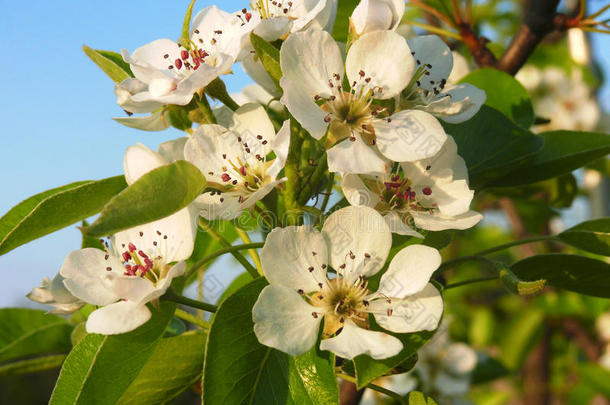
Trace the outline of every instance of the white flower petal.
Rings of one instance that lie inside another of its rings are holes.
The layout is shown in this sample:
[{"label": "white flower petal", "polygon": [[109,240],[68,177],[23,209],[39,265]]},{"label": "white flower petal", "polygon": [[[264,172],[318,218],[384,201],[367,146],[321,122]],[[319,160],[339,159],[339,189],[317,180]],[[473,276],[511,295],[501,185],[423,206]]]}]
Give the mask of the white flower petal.
[{"label": "white flower petal", "polygon": [[144,303],[149,302],[160,297],[165,294],[165,293],[170,286],[174,278],[181,276],[185,273],[186,267],[186,261],[180,261],[170,268],[170,269],[165,275],[157,284],[154,290],[147,295],[141,298],[141,302]]},{"label": "white flower petal", "polygon": [[216,192],[215,193],[207,192],[198,196],[193,203],[195,207],[199,210],[201,216],[208,220],[214,220],[218,219],[225,220],[231,220],[237,218],[241,213],[241,207],[239,201],[239,195],[234,192],[228,192],[220,194]]},{"label": "white flower petal", "polygon": [[347,55],[346,64],[346,73],[350,82],[364,83],[360,71],[364,72],[366,78],[372,78],[366,88],[382,88],[382,93],[375,91],[375,98],[380,99],[392,98],[401,92],[408,84],[413,73],[414,62],[406,41],[399,35],[391,31],[378,31],[363,35],[352,44]]},{"label": "white flower petal", "polygon": [[410,245],[399,251],[393,258],[386,272],[382,275],[378,292],[388,297],[399,298],[414,294],[424,289],[428,283],[431,276],[441,263],[441,257],[439,251],[433,248],[423,245]]},{"label": "white flower petal", "polygon": [[170,126],[166,122],[161,112],[157,112],[147,116],[116,117],[114,117],[113,120],[121,124],[131,128],[152,132],[161,131],[166,129]]},{"label": "white flower petal", "polygon": [[322,340],[320,346],[321,350],[328,350],[343,358],[350,360],[359,355],[365,354],[375,359],[385,359],[396,355],[402,350],[403,346],[402,342],[395,337],[382,332],[368,330],[358,327],[352,321],[347,320],[338,336],[328,339]]},{"label": "white flower petal", "polygon": [[257,153],[265,157],[271,150],[272,145],[271,143],[275,137],[275,131],[272,123],[262,105],[255,103],[248,103],[238,108],[232,116],[231,125],[227,128],[242,137],[242,144],[246,143],[251,151],[250,154],[254,157]]},{"label": "white flower petal", "polygon": [[389,211],[384,217],[392,233],[394,233],[407,236],[411,236],[419,238],[424,239],[424,236],[420,233],[413,229],[404,222],[398,213],[394,211]]},{"label": "white flower petal", "polygon": [[356,136],[354,141],[347,139],[340,142],[327,151],[328,166],[330,172],[340,172],[358,174],[370,174],[379,173],[384,174],[388,172],[391,167],[391,163],[383,156],[379,152],[377,147],[366,144],[359,136]]},{"label": "white flower petal", "polygon": [[[125,50],[122,51],[122,55],[125,62],[129,63],[132,71],[136,78],[147,84],[155,79],[172,78],[177,79],[176,74],[168,69],[168,66],[172,64],[174,60],[180,58],[180,49],[175,41],[167,39],[158,39],[136,49],[131,55]],[[167,58],[163,57],[168,54]]]},{"label": "white flower petal", "polygon": [[366,187],[360,176],[355,174],[346,174],[342,176],[341,187],[343,193],[350,205],[355,206],[361,206],[374,207],[380,202],[380,196],[374,193]]},{"label": "white flower petal", "polygon": [[[188,259],[191,255],[193,250],[196,234],[197,224],[195,220],[196,214],[195,208],[191,207],[187,207],[167,217],[145,224],[140,225],[123,231],[117,232],[112,238],[113,244],[121,253],[126,250],[123,245],[128,246],[129,243],[133,243],[137,248],[151,257],[161,256],[166,263]],[[156,247],[153,242],[157,242]]]},{"label": "white flower petal", "polygon": [[238,135],[218,125],[201,125],[194,132],[187,142],[185,146],[184,152],[186,160],[192,163],[199,168],[209,182],[224,183],[223,176],[223,172],[230,176],[229,182],[237,175],[230,162],[237,164],[238,161],[245,162],[245,152],[243,146],[238,140]]},{"label": "white flower petal", "polygon": [[361,0],[353,12],[350,20],[354,27],[357,34],[360,35],[370,32],[388,30],[392,30],[397,27],[404,12],[405,4],[404,0]]},{"label": "white flower petal", "polygon": [[456,83],[470,72],[470,68],[468,63],[466,59],[462,55],[456,51],[452,51],[453,59],[453,67],[449,76],[447,80],[448,83]]},{"label": "white flower petal", "polygon": [[129,301],[121,301],[96,310],[89,315],[86,324],[86,329],[88,333],[96,333],[108,335],[120,334],[130,332],[148,321],[151,316],[150,310],[144,305],[137,304]]},{"label": "white flower petal", "polygon": [[[333,268],[354,281],[360,274],[369,277],[378,272],[384,264],[389,252],[392,242],[391,232],[382,216],[373,209],[368,207],[346,207],[331,214],[325,222],[322,231],[329,243],[330,249],[330,261]],[[345,269],[341,269],[344,264]]]},{"label": "white flower petal", "polygon": [[469,189],[468,184],[465,180],[456,180],[448,183],[438,184],[432,187],[432,194],[428,197],[433,197],[434,201],[437,205],[440,212],[443,215],[455,216],[463,214],[469,210],[470,204],[474,195],[474,191]]},{"label": "white flower petal", "polygon": [[148,91],[148,85],[140,80],[133,78],[127,78],[120,83],[116,83],[114,91],[117,98],[117,104],[127,111],[133,113],[149,113],[159,108],[163,105],[154,101],[135,102],[131,99],[133,95],[144,91]]},{"label": "white flower petal", "polygon": [[464,343],[458,342],[450,344],[443,359],[443,367],[451,373],[454,374],[460,374],[464,375],[470,373],[475,369],[477,362],[477,354],[472,348]]},{"label": "white flower petal", "polygon": [[282,37],[290,32],[293,24],[293,20],[287,17],[283,16],[275,16],[271,18],[262,19],[256,27],[253,32],[267,41],[270,42],[274,41]]},{"label": "white flower petal", "polygon": [[420,228],[432,231],[440,231],[450,229],[456,229],[461,230],[468,229],[474,226],[483,219],[482,214],[472,210],[470,210],[462,214],[454,216],[445,216],[437,214],[432,214],[424,212],[413,212],[412,214],[415,224]]},{"label": "white flower petal", "polygon": [[397,162],[414,161],[430,157],[436,154],[446,140],[447,136],[442,126],[434,116],[423,111],[415,110],[403,110],[386,119],[376,119],[373,124],[375,130],[379,151],[387,158]]},{"label": "white flower petal", "polygon": [[139,179],[143,175],[151,171],[152,170],[165,165],[168,163],[159,153],[153,151],[141,144],[136,144],[138,145],[129,146],[126,151],[123,163],[126,182],[130,185]]},{"label": "white flower petal", "polygon": [[288,153],[290,141],[290,121],[286,120],[281,127],[271,145],[276,157],[267,171],[267,173],[271,179],[275,179],[285,165]]},{"label": "white flower petal", "polygon": [[239,205],[241,210],[247,209],[255,205],[256,202],[264,198],[268,194],[279,184],[285,182],[288,178],[284,178],[279,180],[273,181],[261,187],[253,193],[247,196],[244,201]]},{"label": "white flower petal", "polygon": [[243,47],[247,44],[248,40],[249,28],[242,25],[242,21],[234,15],[226,12],[214,6],[210,6],[201,10],[192,20],[190,36],[191,40],[196,44],[210,44],[213,38],[214,44],[208,52],[214,50],[217,52],[229,55],[233,60],[237,58]]},{"label": "white flower petal", "polygon": [[112,272],[103,275],[103,283],[118,297],[137,304],[144,304],[147,302],[142,299],[150,294],[156,289],[152,282],[145,278],[137,276],[128,276]]},{"label": "white flower petal", "polygon": [[433,113],[440,118],[449,123],[460,123],[468,120],[474,116],[480,109],[486,100],[486,92],[468,83],[462,83],[445,89],[441,95],[448,95],[450,98],[450,105],[443,109],[436,109]]},{"label": "white flower petal", "polygon": [[158,153],[162,156],[164,160],[168,162],[172,162],[185,159],[184,154],[184,150],[188,137],[181,137],[179,138],[165,142],[159,145],[158,149]]},{"label": "white flower petal", "polygon": [[318,106],[314,101],[313,96],[306,91],[299,82],[282,77],[280,80],[280,85],[284,91],[280,101],[303,127],[309,132],[312,137],[318,140],[324,136],[328,127],[328,123],[324,121],[327,113]]},{"label": "white flower petal", "polygon": [[283,228],[276,228],[268,235],[260,255],[264,275],[272,285],[282,285],[296,291],[300,289],[305,293],[321,289],[318,284],[326,281],[326,267],[329,258],[323,235],[315,229],[305,226],[290,226]]},{"label": "white flower petal", "polygon": [[[431,331],[436,329],[443,313],[443,302],[442,297],[439,292],[432,284],[428,284],[422,291],[401,300],[392,300],[392,304],[387,304],[385,299],[373,302],[370,306],[371,311],[375,310],[375,319],[378,324],[386,329],[396,333],[410,333],[425,330]],[[392,314],[388,317],[386,307],[392,309]]]},{"label": "white flower petal", "polygon": [[427,90],[432,90],[438,87],[441,81],[448,78],[452,70],[453,64],[453,56],[448,46],[436,35],[425,35],[413,37],[407,40],[410,49],[416,62],[415,69],[422,67],[426,69],[429,74],[422,76],[420,88]]},{"label": "white flower petal", "polygon": [[114,302],[119,298],[109,289],[102,282],[102,278],[108,271],[117,272],[121,274],[125,271],[122,263],[119,258],[113,255],[109,255],[105,252],[101,250],[93,248],[87,248],[70,252],[61,267],[60,272],[61,276],[66,279],[62,282],[72,295],[84,301],[94,305],[107,305]]},{"label": "white flower petal", "polygon": [[[288,82],[292,84],[298,83],[306,93],[303,97],[309,97],[313,103],[313,96],[318,95],[325,97],[330,95],[329,80],[333,79],[333,75],[337,74],[342,77],[344,69],[341,54],[338,46],[329,33],[324,31],[308,30],[307,31],[294,33],[283,43],[280,53],[280,62],[283,75],[282,81]],[[286,93],[285,83],[281,83],[282,87]]]},{"label": "white flower petal", "polygon": [[331,32],[337,5],[337,0],[315,0],[313,1],[300,1],[295,5],[298,9],[297,13],[299,16],[293,23],[291,31],[295,32],[309,28]]},{"label": "white flower petal", "polygon": [[320,310],[304,301],[302,297],[292,289],[278,285],[271,285],[264,288],[258,298],[252,310],[252,317],[254,324],[254,331],[259,341],[266,346],[272,347],[294,356],[302,355],[313,347],[317,339],[322,314],[315,317],[311,314]]}]

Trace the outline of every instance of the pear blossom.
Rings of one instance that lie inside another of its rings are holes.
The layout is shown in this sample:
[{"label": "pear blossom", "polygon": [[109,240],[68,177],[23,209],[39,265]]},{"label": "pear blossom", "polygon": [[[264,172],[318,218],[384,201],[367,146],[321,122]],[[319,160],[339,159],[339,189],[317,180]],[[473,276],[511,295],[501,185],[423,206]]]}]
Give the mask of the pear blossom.
[{"label": "pear blossom", "polygon": [[466,229],[475,225],[483,218],[481,214],[468,208],[475,193],[468,187],[468,174],[464,160],[457,153],[457,145],[450,135],[442,148],[434,157],[413,162],[405,162],[400,164],[395,171],[382,175],[367,175],[345,174],[342,179],[341,185],[344,195],[351,205],[372,207],[383,215],[392,232],[423,238],[418,229],[437,231],[449,229]]},{"label": "pear blossom", "polygon": [[244,8],[236,14],[247,28],[267,41],[273,41],[282,38],[291,33],[310,28],[321,30],[332,30],[337,10],[337,0],[293,0],[289,1],[281,0],[257,0],[250,3],[251,9]]},{"label": "pear blossom", "polygon": [[[466,121],[476,114],[486,99],[485,92],[468,83],[452,84],[448,82],[454,63],[454,56],[450,49],[437,35],[425,35],[409,38],[407,41],[416,64],[414,77],[409,87],[403,91],[401,99],[401,106],[405,108],[416,108],[430,113],[446,122],[453,123],[458,123]],[[463,70],[463,65],[457,67]]]},{"label": "pear blossom", "polygon": [[467,393],[470,385],[470,376],[477,363],[477,353],[469,346],[460,342],[452,342],[450,338],[447,323],[443,322],[432,340],[427,343],[418,353],[419,360],[415,368],[422,382],[424,391],[429,393],[441,403],[453,404]]},{"label": "pear blossom", "polygon": [[31,292],[27,294],[27,298],[36,302],[54,307],[54,309],[48,312],[56,314],[69,314],[74,312],[81,308],[85,303],[72,295],[65,287],[63,283],[64,278],[59,273],[51,280],[47,277],[42,280],[40,287],[33,288]]},{"label": "pear blossom", "polygon": [[239,54],[248,32],[243,26],[240,19],[213,6],[201,10],[194,18],[190,34],[190,44],[186,48],[184,44],[168,39],[159,39],[137,49],[131,55],[125,50],[121,51],[123,58],[130,66],[137,79],[148,87],[130,96],[130,103],[157,102],[163,104],[185,105],[190,102],[194,93],[220,75],[229,72]]},{"label": "pear blossom", "polygon": [[[201,215],[208,220],[217,219],[233,219],[240,215],[242,211],[251,207],[286,179],[277,176],[285,165],[290,137],[290,125],[287,119],[276,135],[273,125],[261,104],[248,103],[237,109],[232,116],[226,127],[216,124],[199,126],[185,144],[184,152],[186,159],[199,168],[208,181],[208,187],[213,189],[202,194],[194,201],[194,205],[201,210]],[[272,150],[275,154],[275,159],[271,160],[266,158]]]},{"label": "pear blossom", "polygon": [[[128,78],[119,83],[116,83],[114,91],[117,98],[117,103],[128,115],[128,117],[117,117],[113,118],[115,121],[132,128],[148,131],[161,131],[166,129],[170,126],[165,120],[161,109],[163,105],[159,102],[147,100],[141,101],[134,101],[133,96],[148,90],[148,85],[140,80],[133,78]],[[150,115],[144,116],[133,116],[134,113],[151,113]]]},{"label": "pear blossom", "polygon": [[408,333],[436,328],[443,311],[443,302],[440,293],[428,280],[440,264],[441,258],[438,250],[422,245],[407,246],[394,256],[376,291],[369,291],[367,280],[382,269],[392,244],[391,232],[380,214],[368,207],[347,207],[335,212],[328,217],[321,232],[308,226],[276,228],[268,235],[261,253],[262,270],[270,284],[262,290],[253,308],[254,332],[261,343],[295,356],[305,353],[316,344],[321,323],[324,319],[323,337],[319,347],[349,360],[364,353],[375,359],[388,358],[399,353],[404,346],[398,338],[384,332],[369,329],[369,314],[373,314],[376,323],[386,330],[397,333]]},{"label": "pear blossom", "polygon": [[350,25],[353,33],[357,36],[370,32],[386,30],[393,30],[397,28],[404,13],[405,7],[405,0],[361,0],[352,13],[350,20]]},{"label": "pear blossom", "polygon": [[[164,294],[174,278],[183,274],[186,266],[185,260],[190,257],[193,249],[196,231],[196,224],[194,212],[191,207],[187,207],[165,218],[116,233],[106,243],[106,250],[89,248],[72,251],[66,258],[60,270],[64,286],[75,297],[84,302],[103,307],[91,313],[86,323],[87,332],[110,335],[129,332],[148,321],[152,315],[146,304],[159,298]],[[128,147],[124,160],[125,178],[129,185],[149,171],[168,163],[161,155],[141,145]]]},{"label": "pear blossom", "polygon": [[[344,64],[339,47],[329,34],[323,31],[309,30],[292,34],[284,43],[280,52],[280,61],[283,74],[280,84],[284,92],[281,101],[298,121],[316,139],[320,139],[328,132],[326,143],[332,146],[327,152],[329,170],[333,172],[362,173],[386,173],[391,161],[413,161],[429,157],[437,153],[446,138],[445,132],[435,117],[425,111],[415,110],[402,110],[391,115],[381,103],[389,101],[401,93],[411,79],[415,63],[406,41],[400,35],[390,31],[379,31],[365,34],[351,44]],[[349,89],[344,86],[344,77],[350,85]]]},{"label": "pear blossom", "polygon": [[549,118],[552,122],[535,127],[536,132],[555,130],[577,130],[590,131],[595,129],[599,122],[601,113],[598,104],[584,80],[581,71],[575,69],[569,74],[559,68],[551,67],[542,69],[532,66],[526,66],[517,73],[516,77],[528,91],[532,99],[536,114],[542,117]]}]

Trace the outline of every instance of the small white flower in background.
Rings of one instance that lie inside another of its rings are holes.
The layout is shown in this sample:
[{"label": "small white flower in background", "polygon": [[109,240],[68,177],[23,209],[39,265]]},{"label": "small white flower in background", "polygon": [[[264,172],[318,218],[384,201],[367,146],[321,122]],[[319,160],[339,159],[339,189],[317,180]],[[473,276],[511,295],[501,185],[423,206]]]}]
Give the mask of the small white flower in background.
[{"label": "small white flower in background", "polygon": [[393,30],[397,28],[404,13],[405,8],[405,4],[404,0],[361,0],[352,13],[350,20],[350,27],[355,36],[360,36],[366,33],[377,31],[389,30]]},{"label": "small white flower in background", "polygon": [[[73,251],[66,258],[60,270],[64,285],[72,295],[85,302],[102,307],[90,314],[85,327],[89,333],[98,333],[107,335],[125,333],[135,329],[149,320],[152,315],[146,304],[159,298],[164,294],[174,278],[183,274],[186,266],[185,260],[190,257],[193,249],[196,231],[196,214],[191,207],[187,207],[168,217],[123,231],[117,233],[111,237],[105,251],[94,248],[89,248]],[[131,184],[147,172],[168,163],[161,155],[141,145],[128,147],[124,161],[126,183]]]},{"label": "small white flower in background", "polygon": [[[199,168],[208,181],[208,187],[215,189],[204,193],[195,200],[194,205],[201,210],[201,215],[207,219],[233,219],[240,215],[242,211],[251,207],[270,192],[279,184],[286,180],[277,178],[285,163],[290,139],[290,130],[289,121],[285,121],[281,129],[276,134],[272,123],[262,105],[250,103],[244,105],[236,110],[225,127],[220,125],[201,125],[187,141],[184,151],[186,159]],[[276,158],[268,161],[267,156],[271,151],[275,152]]]},{"label": "small white flower in background", "polygon": [[63,283],[64,278],[59,273],[51,280],[48,278],[44,278],[41,283],[41,286],[33,288],[31,292],[27,294],[27,298],[33,301],[52,306],[55,308],[48,312],[56,314],[69,314],[74,312],[81,308],[85,303],[72,295],[65,287]]},{"label": "small white flower in background", "polygon": [[130,66],[136,78],[147,86],[144,90],[133,94],[130,98],[131,103],[155,102],[166,104],[186,105],[190,102],[194,93],[220,75],[229,72],[241,50],[243,41],[247,38],[247,31],[242,25],[240,19],[211,5],[200,12],[193,18],[189,50],[175,41],[167,39],[156,40],[135,50],[131,55],[124,49],[122,53],[124,59]]},{"label": "small white flower in background", "polygon": [[419,360],[415,368],[421,378],[424,390],[431,395],[441,403],[450,403],[467,393],[470,385],[470,376],[477,363],[477,354],[472,348],[462,342],[452,342],[450,338],[447,323],[443,322],[432,340],[427,343],[418,353]]},{"label": "small white flower in background", "polygon": [[454,56],[450,49],[438,36],[432,35],[410,37],[407,41],[415,62],[415,73],[409,87],[402,93],[401,105],[406,108],[417,108],[428,112],[448,123],[460,123],[468,120],[477,113],[486,99],[485,92],[468,83],[450,84],[448,80],[453,69]]},{"label": "small white flower in background", "polygon": [[524,85],[531,97],[536,114],[544,118],[551,119],[550,123],[534,127],[536,132],[555,130],[576,130],[591,131],[597,127],[601,115],[599,106],[589,87],[584,80],[580,70],[575,69],[569,74],[563,70],[555,67],[540,69],[533,66],[526,66],[519,71],[515,77]]},{"label": "small white flower in background", "polygon": [[[369,329],[369,314],[373,314],[377,323],[383,328],[396,333],[407,333],[435,329],[442,315],[443,303],[440,293],[428,280],[440,264],[441,258],[438,250],[422,245],[407,246],[395,255],[375,292],[368,290],[368,279],[381,270],[387,258],[392,243],[391,232],[381,215],[368,207],[348,207],[337,211],[328,217],[321,232],[307,226],[276,228],[268,236],[261,254],[263,273],[271,285],[264,288],[253,308],[254,332],[261,343],[292,355],[300,355],[311,349],[317,341],[320,324],[324,318],[323,338],[319,347],[349,360],[363,353],[379,360],[398,354],[404,346],[399,339],[386,333]],[[328,272],[332,268],[337,275]]]},{"label": "small white flower in background", "polygon": [[363,175],[347,174],[343,175],[341,185],[344,195],[350,204],[356,206],[366,206],[374,208],[383,215],[392,232],[404,235],[409,235],[423,238],[416,228],[434,231],[453,229],[467,229],[475,225],[484,217],[479,213],[469,209],[474,193],[468,186],[468,174],[464,160],[457,153],[457,145],[450,135],[440,151],[433,157],[414,162],[401,163],[398,171],[383,175]]},{"label": "small white flower in background", "polygon": [[[400,35],[390,31],[379,31],[363,35],[351,45],[344,65],[340,49],[328,32],[310,30],[292,34],[284,43],[280,52],[280,61],[283,73],[280,84],[284,91],[281,101],[298,121],[316,139],[320,139],[328,132],[328,141],[334,145],[327,151],[329,170],[333,172],[360,173],[387,173],[390,161],[413,161],[433,156],[445,141],[446,135],[442,127],[435,117],[421,110],[402,110],[390,116],[386,108],[371,103],[376,100],[389,100],[400,94],[409,82],[414,71],[414,61],[406,41]],[[351,90],[343,87],[344,76],[349,83]]]},{"label": "small white flower in background", "polygon": [[610,343],[610,312],[605,312],[607,313],[602,314],[596,319],[595,326],[598,335],[603,342]]}]

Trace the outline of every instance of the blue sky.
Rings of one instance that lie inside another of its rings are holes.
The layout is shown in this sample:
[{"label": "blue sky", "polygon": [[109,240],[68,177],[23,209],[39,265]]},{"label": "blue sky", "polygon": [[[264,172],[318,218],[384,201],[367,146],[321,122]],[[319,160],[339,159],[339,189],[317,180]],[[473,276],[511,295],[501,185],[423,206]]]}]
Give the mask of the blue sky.
[{"label": "blue sky", "polygon": [[[178,38],[187,1],[113,1],[93,2],[60,0],[40,2],[19,2],[0,0],[0,50],[0,93],[3,98],[0,110],[0,216],[25,198],[47,189],[79,180],[98,179],[121,174],[123,153],[127,146],[139,141],[155,149],[159,143],[180,135],[177,131],[170,130],[159,133],[147,133],[122,127],[109,118],[122,115],[122,110],[116,105],[112,82],[82,53],[81,46],[85,44],[98,49],[119,50],[126,47],[130,51],[156,38]],[[21,247],[0,257],[0,274],[4,277],[0,287],[0,307],[25,303],[21,298],[45,276],[53,276],[59,268],[66,254],[80,245],[80,234],[73,226]],[[605,73],[610,71],[610,37],[598,35],[594,40],[598,55],[605,53],[603,63]],[[229,90],[236,91],[249,81],[237,67],[236,72],[228,81]],[[225,10],[237,10],[248,4],[247,0],[215,2]],[[610,89],[606,86],[602,95],[606,108],[610,107]],[[213,2],[201,0],[197,4],[197,11]]]}]

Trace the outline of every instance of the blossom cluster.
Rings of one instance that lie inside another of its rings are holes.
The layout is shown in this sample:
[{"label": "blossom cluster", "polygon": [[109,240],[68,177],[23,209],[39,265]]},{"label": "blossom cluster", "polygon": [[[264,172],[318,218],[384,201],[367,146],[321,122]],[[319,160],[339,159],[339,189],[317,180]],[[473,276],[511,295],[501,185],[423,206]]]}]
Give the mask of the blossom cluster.
[{"label": "blossom cluster", "polygon": [[[378,360],[394,356],[404,348],[397,334],[436,330],[443,313],[443,299],[431,279],[441,262],[439,251],[417,243],[392,253],[392,233],[424,239],[428,231],[471,228],[483,217],[469,208],[475,192],[469,188],[467,168],[450,133],[446,133],[442,122],[457,123],[470,119],[485,101],[485,92],[471,85],[452,83],[453,53],[441,39],[434,35],[403,37],[398,29],[404,9],[402,0],[363,0],[352,13],[348,44],[338,43],[331,34],[337,7],[337,0],[254,1],[249,8],[230,13],[211,5],[193,17],[188,37],[179,40],[157,39],[131,52],[123,49],[122,56],[134,75],[114,86],[118,104],[130,115],[116,121],[141,130],[164,130],[170,125],[164,113],[167,107],[188,109],[190,105],[207,104],[206,91],[240,63],[256,84],[235,97],[238,106],[215,106],[212,119],[202,120],[183,137],[161,144],[157,153],[140,144],[128,148],[124,160],[125,180],[131,185],[151,170],[184,159],[200,170],[207,182],[206,188],[190,205],[165,218],[116,233],[105,241],[105,250],[90,248],[70,252],[54,281],[47,280],[28,297],[51,305],[64,314],[87,303],[96,306],[85,324],[89,333],[116,334],[128,332],[148,321],[153,305],[164,295],[175,278],[183,275],[194,247],[198,220],[230,220],[262,208],[261,202],[274,191],[282,195],[291,178],[286,168],[296,136],[305,137],[325,151],[317,163],[339,178],[337,189],[350,205],[329,215],[319,229],[312,224],[277,227],[267,235],[261,254],[262,271],[269,284],[264,288],[252,310],[253,330],[261,343],[295,356],[306,352],[320,340],[319,347],[348,360],[363,354]],[[253,47],[251,33],[279,49],[280,79],[274,78]]]}]

